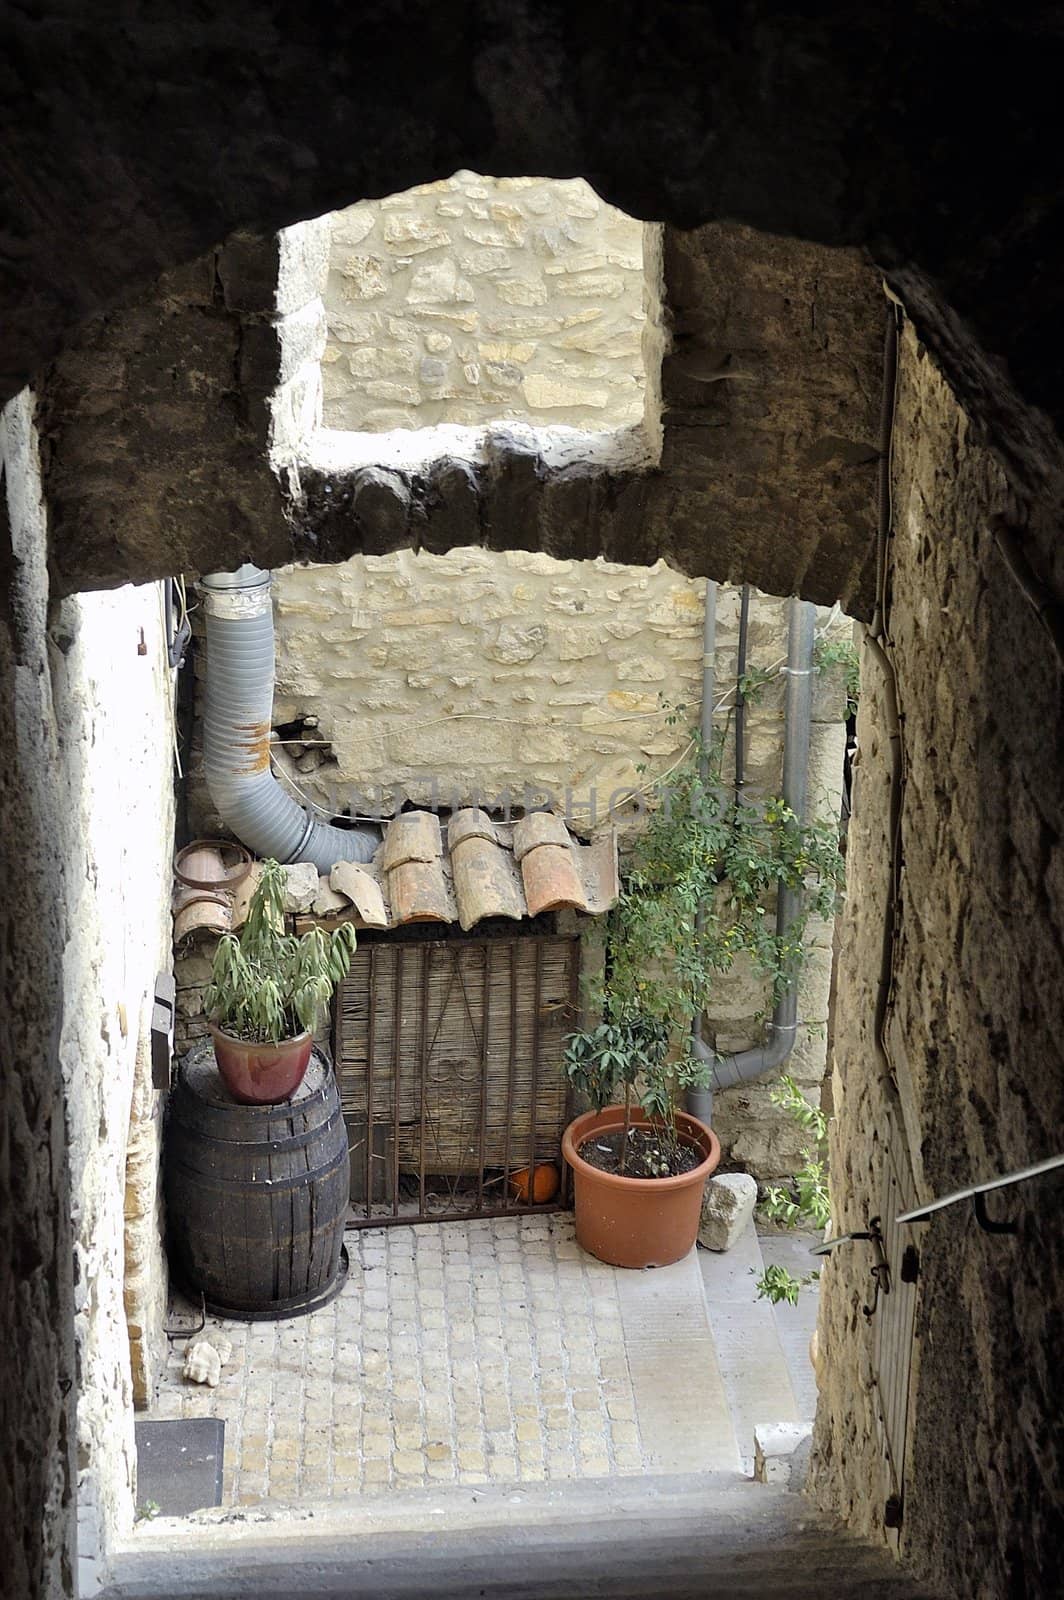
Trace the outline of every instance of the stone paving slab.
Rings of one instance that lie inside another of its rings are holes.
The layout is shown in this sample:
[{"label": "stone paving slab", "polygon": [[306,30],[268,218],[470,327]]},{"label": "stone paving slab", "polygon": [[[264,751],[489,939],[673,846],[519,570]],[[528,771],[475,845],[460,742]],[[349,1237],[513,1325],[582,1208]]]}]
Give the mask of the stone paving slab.
[{"label": "stone paving slab", "polygon": [[677,1354],[652,1343],[630,1362],[634,1314],[622,1315],[621,1280],[652,1277],[607,1267],[585,1254],[575,1242],[571,1216],[563,1214],[348,1232],[351,1269],[343,1291],[331,1305],[304,1318],[269,1324],[208,1319],[233,1341],[233,1355],[216,1390],[187,1383],[180,1377],[184,1344],[176,1341],[152,1417],[224,1416],[227,1425],[223,1502],[228,1505],[341,1497],[395,1487],[592,1478],[670,1470],[670,1438],[677,1426],[677,1407],[655,1403],[656,1374],[668,1373],[673,1389],[686,1399],[703,1384],[715,1360],[703,1301],[688,1304],[690,1350],[684,1351],[685,1380],[676,1385]]}]

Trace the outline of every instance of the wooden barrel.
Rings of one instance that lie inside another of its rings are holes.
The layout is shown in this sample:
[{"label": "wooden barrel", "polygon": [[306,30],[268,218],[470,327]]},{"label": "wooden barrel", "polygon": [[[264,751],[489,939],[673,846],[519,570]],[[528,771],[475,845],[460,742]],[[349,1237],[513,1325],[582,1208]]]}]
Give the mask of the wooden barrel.
[{"label": "wooden barrel", "polygon": [[248,1320],[306,1313],[326,1303],[342,1284],[341,1255],[350,1184],[348,1141],[334,1074],[326,1056],[315,1048],[304,1081],[292,1099],[273,1106],[238,1104],[229,1094],[218,1071],[209,1039],[194,1047],[180,1065],[168,1108],[164,1163],[170,1261],[177,1283],[196,1298],[203,1294],[209,1309]]}]

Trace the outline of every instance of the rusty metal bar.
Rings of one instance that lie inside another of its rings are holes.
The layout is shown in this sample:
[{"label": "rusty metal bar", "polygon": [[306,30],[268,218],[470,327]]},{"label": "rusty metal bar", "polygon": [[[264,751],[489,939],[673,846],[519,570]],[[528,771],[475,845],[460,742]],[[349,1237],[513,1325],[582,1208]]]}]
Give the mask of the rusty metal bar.
[{"label": "rusty metal bar", "polygon": [[530,1094],[530,1136],[526,1205],[531,1206],[534,1196],[534,1173],[536,1164],[538,1123],[537,1109],[540,1057],[540,1017],[542,1001],[542,941],[537,938],[534,942],[534,982],[532,1016],[533,1031]]},{"label": "rusty metal bar", "polygon": [[367,1111],[366,1120],[365,1191],[365,1212],[367,1217],[371,1216],[374,1184],[373,1158],[374,1102],[374,1066],[376,1011],[377,947],[372,943],[369,948],[369,983],[367,1037],[366,1078]]},{"label": "rusty metal bar", "polygon": [[503,1184],[503,1205],[504,1213],[509,1210],[510,1188],[511,1133],[513,1117],[514,1079],[517,1051],[517,972],[515,943],[512,939],[508,944],[510,984],[509,1031],[509,1044],[504,1139]]},{"label": "rusty metal bar", "polygon": [[401,1040],[403,1012],[402,998],[404,971],[404,947],[401,943],[395,946],[396,952],[394,975],[395,987],[393,1014],[393,1111],[392,1134],[392,1205],[393,1217],[399,1217],[399,1129],[400,1107]]},{"label": "rusty metal bar", "polygon": [[[426,1214],[414,1211],[397,1216],[378,1216],[367,1220],[355,1217],[344,1225],[353,1232],[366,1227],[379,1228],[394,1226],[413,1226],[438,1224],[443,1221],[488,1220],[514,1215],[513,1209],[496,1205],[479,1210],[473,1209],[451,1214]],[[522,1213],[555,1214],[561,1209],[556,1199],[550,1202],[523,1206]]]},{"label": "rusty metal bar", "polygon": [[429,945],[421,946],[421,993],[419,1046],[420,1068],[420,1130],[419,1153],[419,1210],[424,1215],[426,1203],[425,1141],[427,1107],[426,1102],[427,1059],[429,1050],[428,1027]]},{"label": "rusty metal bar", "polygon": [[[488,1055],[488,1039],[491,973],[491,942],[485,942],[483,946],[484,963],[483,968],[480,1051],[480,1116],[477,1213],[483,1209],[485,1152],[487,1109]],[[507,1182],[504,1175],[504,1189]]]}]

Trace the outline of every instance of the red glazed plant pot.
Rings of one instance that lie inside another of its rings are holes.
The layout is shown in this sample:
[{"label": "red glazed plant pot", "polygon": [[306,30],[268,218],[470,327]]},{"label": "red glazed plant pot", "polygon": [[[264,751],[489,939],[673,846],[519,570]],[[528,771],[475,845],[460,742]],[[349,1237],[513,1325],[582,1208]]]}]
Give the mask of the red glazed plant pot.
[{"label": "red glazed plant pot", "polygon": [[210,1030],[213,1039],[215,1058],[224,1083],[235,1100],[246,1104],[263,1105],[276,1104],[291,1098],[302,1082],[311,1058],[313,1039],[310,1030],[274,1045],[253,1043],[229,1034],[211,1023]]},{"label": "red glazed plant pot", "polygon": [[[584,1249],[606,1264],[629,1268],[643,1268],[668,1265],[684,1257],[696,1243],[705,1183],[720,1161],[720,1142],[710,1127],[687,1113],[676,1113],[677,1129],[683,1140],[702,1151],[704,1159],[688,1173],[666,1178],[635,1178],[601,1171],[581,1158],[580,1147],[596,1135],[616,1133],[624,1128],[624,1107],[611,1105],[601,1112],[589,1112],[573,1121],[563,1135],[562,1152],[573,1172],[577,1240]],[[649,1127],[649,1120],[642,1113],[632,1112],[632,1126]]]}]

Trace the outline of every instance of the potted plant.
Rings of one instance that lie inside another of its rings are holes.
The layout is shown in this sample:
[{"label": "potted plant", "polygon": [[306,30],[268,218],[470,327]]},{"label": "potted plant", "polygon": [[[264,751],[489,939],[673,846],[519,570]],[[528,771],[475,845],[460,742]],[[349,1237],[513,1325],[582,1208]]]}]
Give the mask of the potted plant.
[{"label": "potted plant", "polygon": [[[719,1161],[719,1142],[708,1126],[676,1108],[682,1090],[706,1084],[709,1069],[685,1050],[693,1022],[710,1008],[714,982],[742,955],[772,980],[774,994],[794,978],[803,957],[803,934],[809,915],[833,913],[841,871],[837,834],[829,822],[802,823],[783,801],[772,796],[759,805],[735,799],[719,778],[723,739],[708,753],[693,733],[690,760],[675,774],[672,789],[652,813],[636,845],[621,897],[606,923],[603,977],[593,1001],[603,1020],[596,1026],[569,1036],[566,1061],[570,1079],[591,1100],[592,1110],[569,1125],[562,1150],[574,1174],[577,1238],[590,1252],[614,1265],[644,1266],[677,1260],[695,1244],[704,1183]],[[799,911],[782,935],[769,914],[772,894],[782,886],[803,891]]]},{"label": "potted plant", "polygon": [[225,934],[218,943],[205,1000],[218,1068],[231,1095],[248,1104],[276,1104],[293,1096],[302,1081],[311,1057],[314,1029],[321,1009],[329,1002],[335,985],[346,975],[356,943],[355,926],[347,922],[330,934],[317,927],[298,938],[285,932],[284,908],[286,880],[283,868],[272,858],[261,863],[261,873],[239,934]]},{"label": "potted plant", "polygon": [[570,1124],[563,1137],[563,1153],[573,1172],[577,1241],[599,1259],[617,1266],[644,1268],[669,1264],[685,1255],[695,1243],[705,1182],[720,1160],[720,1141],[707,1125],[677,1108],[676,1095],[683,1088],[704,1081],[706,1068],[691,1057],[669,1062],[670,1029],[658,1019],[634,1013],[619,1021],[606,1020],[594,1029],[569,1036],[566,1063],[571,1082],[591,1100],[592,1109]]}]

